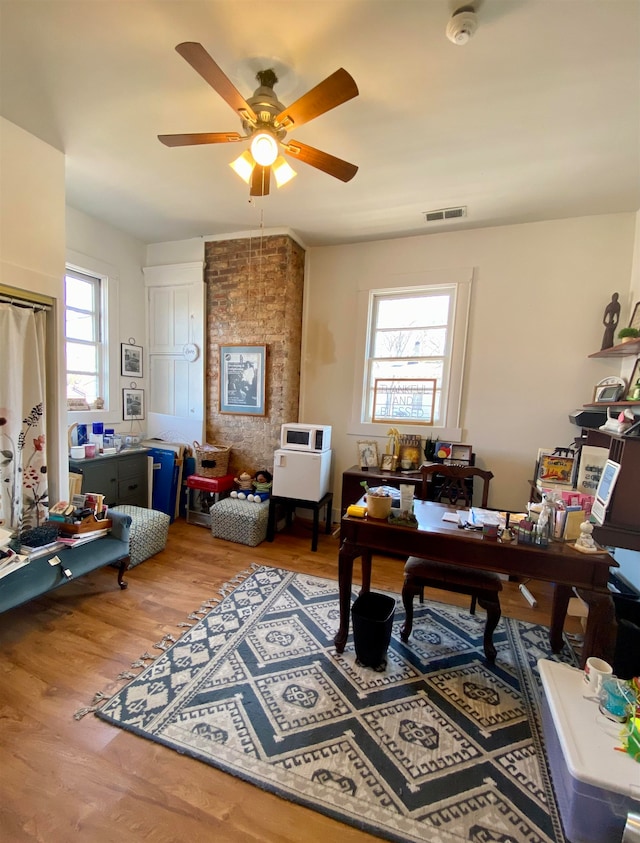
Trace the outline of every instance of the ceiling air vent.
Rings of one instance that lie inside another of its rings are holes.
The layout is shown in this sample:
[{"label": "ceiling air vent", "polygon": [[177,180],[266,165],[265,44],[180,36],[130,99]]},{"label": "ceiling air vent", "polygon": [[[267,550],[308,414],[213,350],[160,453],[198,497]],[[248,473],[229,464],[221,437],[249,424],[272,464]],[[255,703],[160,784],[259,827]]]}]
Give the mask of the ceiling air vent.
[{"label": "ceiling air vent", "polygon": [[433,222],[459,218],[466,216],[466,206],[459,206],[461,207],[441,209],[425,212],[424,215],[427,222]]}]

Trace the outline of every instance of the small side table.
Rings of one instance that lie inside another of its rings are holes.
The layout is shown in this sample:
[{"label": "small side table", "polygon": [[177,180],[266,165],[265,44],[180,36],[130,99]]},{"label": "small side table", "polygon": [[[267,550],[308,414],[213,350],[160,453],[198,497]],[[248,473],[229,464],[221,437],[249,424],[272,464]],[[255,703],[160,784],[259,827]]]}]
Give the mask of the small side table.
[{"label": "small side table", "polygon": [[267,536],[267,540],[272,542],[275,537],[275,516],[276,504],[280,503],[285,506],[287,527],[291,526],[293,510],[297,508],[313,510],[313,526],[311,551],[316,553],[318,544],[319,522],[319,513],[322,508],[326,506],[325,517],[325,534],[331,533],[333,492],[328,492],[318,501],[313,501],[275,496],[271,496],[270,500],[269,517]]},{"label": "small side table", "polygon": [[186,483],[187,502],[186,511],[186,523],[207,527],[211,527],[210,507],[221,499],[228,496],[234,485],[233,475],[226,475],[222,477],[210,478],[193,474],[188,477]]}]

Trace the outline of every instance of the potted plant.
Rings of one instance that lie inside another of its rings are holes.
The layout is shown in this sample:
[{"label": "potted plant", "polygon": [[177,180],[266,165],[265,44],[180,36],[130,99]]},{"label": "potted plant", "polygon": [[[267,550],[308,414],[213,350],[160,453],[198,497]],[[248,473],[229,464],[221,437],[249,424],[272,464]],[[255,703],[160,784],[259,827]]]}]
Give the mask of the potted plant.
[{"label": "potted plant", "polygon": [[621,341],[623,343],[640,337],[640,330],[636,328],[630,327],[626,327],[618,331],[618,337]]},{"label": "potted plant", "polygon": [[392,502],[392,496],[381,487],[370,489],[366,481],[362,481],[361,484],[365,490],[366,494],[366,499],[367,513],[369,517],[377,519],[387,519],[391,512]]}]

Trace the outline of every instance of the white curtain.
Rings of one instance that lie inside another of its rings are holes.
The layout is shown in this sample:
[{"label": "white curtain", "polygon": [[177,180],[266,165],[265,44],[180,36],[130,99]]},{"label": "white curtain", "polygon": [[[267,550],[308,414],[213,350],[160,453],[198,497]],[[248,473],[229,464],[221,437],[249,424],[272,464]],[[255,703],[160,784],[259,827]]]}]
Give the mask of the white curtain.
[{"label": "white curtain", "polygon": [[47,518],[48,488],[45,432],[46,426],[45,402],[46,388],[45,362],[46,313],[41,310],[0,302],[0,525],[19,534],[42,523]]}]

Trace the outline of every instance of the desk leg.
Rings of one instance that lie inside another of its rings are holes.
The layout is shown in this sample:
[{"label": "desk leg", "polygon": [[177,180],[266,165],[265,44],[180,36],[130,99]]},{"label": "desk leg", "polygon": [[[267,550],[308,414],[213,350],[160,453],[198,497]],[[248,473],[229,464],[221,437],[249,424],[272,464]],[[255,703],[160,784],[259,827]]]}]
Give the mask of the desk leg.
[{"label": "desk leg", "polygon": [[338,654],[343,652],[347,641],[349,630],[351,602],[351,593],[353,573],[353,563],[355,558],[360,555],[360,550],[346,539],[340,547],[339,556],[339,602],[340,624],[339,629],[333,640]]},{"label": "desk leg", "polygon": [[552,652],[559,653],[562,649],[564,645],[563,634],[563,629],[569,601],[571,596],[572,590],[571,586],[558,584],[554,584],[550,631],[550,643]]},{"label": "desk leg", "polygon": [[581,659],[581,667],[585,663],[587,658],[593,656],[601,658],[612,665],[617,634],[617,624],[614,603],[611,594],[578,589],[578,594],[588,605],[589,609]]}]

